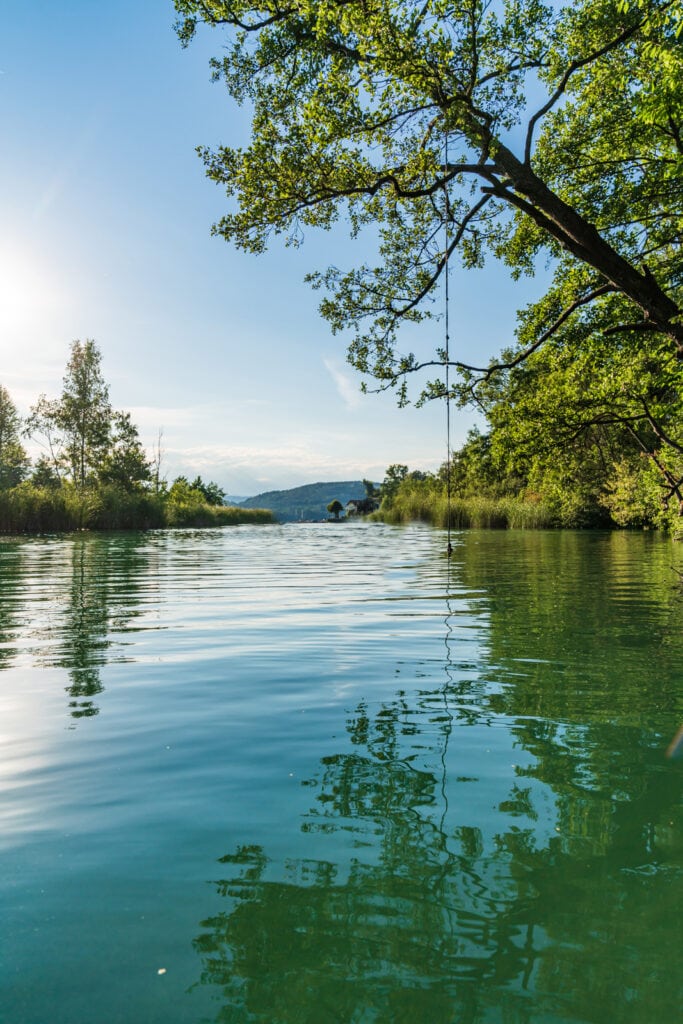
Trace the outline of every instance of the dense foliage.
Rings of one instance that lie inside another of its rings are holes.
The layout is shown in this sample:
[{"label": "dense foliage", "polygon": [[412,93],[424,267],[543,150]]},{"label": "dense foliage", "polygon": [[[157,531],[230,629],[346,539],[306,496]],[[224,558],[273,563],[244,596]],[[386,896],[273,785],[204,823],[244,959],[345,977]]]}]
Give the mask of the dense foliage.
[{"label": "dense foliage", "polygon": [[[0,533],[49,532],[79,529],[143,529],[170,526],[218,526],[246,522],[273,522],[272,513],[263,509],[246,510],[224,506],[224,491],[214,482],[205,483],[199,475],[192,483],[179,476],[169,488],[160,475],[160,450],[156,454],[156,465],[147,457],[129,412],[113,411],[109,401],[109,389],[101,373],[101,355],[94,341],[73,342],[59,399],[50,399],[42,394],[23,425],[7,389],[0,385]],[[20,439],[22,432],[40,443],[45,451],[32,466]]]},{"label": "dense foliage", "polygon": [[492,443],[503,463],[520,460],[532,477],[559,474],[562,487],[575,474],[611,479],[615,513],[625,491],[657,473],[663,486],[657,495],[683,508],[681,406],[683,347],[681,238],[683,233],[683,7],[680,0],[579,0],[567,5],[525,0],[259,0],[175,0],[180,38],[186,45],[202,22],[222,32],[223,54],[212,62],[214,75],[253,113],[249,145],[200,150],[208,173],[235,202],[213,229],[247,251],[260,252],[277,233],[297,245],[308,227],[328,228],[345,216],[354,235],[366,229],[380,241],[376,264],[312,274],[313,284],[328,289],[321,308],[334,330],[353,329],[349,358],[356,367],[407,399],[406,381],[420,370],[437,375],[421,385],[421,399],[444,397],[446,351],[420,357],[399,348],[400,327],[429,319],[449,262],[459,256],[466,269],[496,257],[515,275],[532,273],[540,259],[550,264],[553,278],[543,299],[521,312],[517,335],[497,359],[476,367],[450,360],[459,400],[480,406],[492,427]]},{"label": "dense foliage", "polygon": [[28,471],[29,462],[27,454],[20,440],[21,421],[16,408],[7,389],[0,384],[0,490],[17,485],[24,478]]},{"label": "dense foliage", "polygon": [[450,521],[452,527],[584,528],[589,527],[638,527],[681,530],[677,506],[667,501],[667,491],[657,466],[624,437],[598,431],[592,439],[578,438],[575,445],[558,452],[530,439],[527,449],[507,443],[504,432],[482,433],[476,429],[471,431],[466,442],[436,474],[408,470],[405,466],[390,466],[381,490],[382,502],[376,517],[392,523],[420,519],[444,527]]}]

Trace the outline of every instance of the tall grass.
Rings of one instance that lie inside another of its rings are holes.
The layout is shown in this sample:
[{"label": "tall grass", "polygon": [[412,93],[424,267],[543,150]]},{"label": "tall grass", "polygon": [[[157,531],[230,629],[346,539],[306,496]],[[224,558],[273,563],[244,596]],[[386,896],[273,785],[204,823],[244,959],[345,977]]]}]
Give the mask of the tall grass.
[{"label": "tall grass", "polygon": [[217,506],[206,504],[179,504],[169,503],[166,526],[175,527],[214,527],[245,524],[271,524],[276,521],[271,511],[264,509],[249,509],[233,506]]},{"label": "tall grass", "polygon": [[212,527],[245,523],[274,523],[274,517],[269,510],[217,506],[196,501],[189,505],[180,505],[169,500],[167,496],[140,489],[130,491],[115,485],[106,485],[80,490],[67,483],[58,487],[41,487],[25,482],[13,488],[0,491],[0,534],[68,532],[81,529],[102,530],[148,529],[179,526]]},{"label": "tall grass", "polygon": [[22,484],[11,489],[0,491],[0,533],[38,533],[67,531],[79,528],[82,512],[80,504],[74,503],[74,494],[70,489],[62,488],[56,489],[37,487],[27,484]]},{"label": "tall grass", "polygon": [[508,528],[537,529],[558,526],[557,520],[546,505],[541,502],[525,499],[521,496],[452,495],[449,503],[445,488],[428,479],[402,485],[390,503],[385,503],[373,517],[389,523],[404,523],[417,520],[427,522],[438,527],[447,528],[449,520],[452,529],[477,528],[503,529]]}]

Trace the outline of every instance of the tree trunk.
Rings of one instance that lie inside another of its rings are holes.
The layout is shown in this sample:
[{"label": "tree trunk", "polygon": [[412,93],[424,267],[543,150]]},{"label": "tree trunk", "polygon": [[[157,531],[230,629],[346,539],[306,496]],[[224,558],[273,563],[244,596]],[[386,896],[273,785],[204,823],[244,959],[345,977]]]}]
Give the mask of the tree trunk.
[{"label": "tree trunk", "polygon": [[594,268],[621,293],[634,302],[643,312],[647,321],[674,340],[678,358],[683,358],[683,323],[673,322],[682,313],[678,306],[664,291],[650,273],[641,273],[612,247],[600,234],[594,225],[587,221],[552,191],[528,166],[523,164],[505,145],[491,139],[491,146],[495,150],[494,163],[509,180],[517,196],[501,185],[494,185],[492,190],[498,196],[527,213],[538,225],[581,261]]}]

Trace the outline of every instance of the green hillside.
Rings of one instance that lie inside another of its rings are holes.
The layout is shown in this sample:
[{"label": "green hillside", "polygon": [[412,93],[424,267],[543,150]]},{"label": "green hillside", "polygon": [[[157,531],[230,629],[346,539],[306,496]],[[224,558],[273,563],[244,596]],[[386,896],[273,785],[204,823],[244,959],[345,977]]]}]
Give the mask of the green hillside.
[{"label": "green hillside", "polygon": [[351,499],[365,497],[365,491],[362,480],[352,481],[315,483],[286,490],[265,492],[240,502],[243,508],[269,508],[280,522],[328,519],[327,505],[336,499],[344,505]]}]

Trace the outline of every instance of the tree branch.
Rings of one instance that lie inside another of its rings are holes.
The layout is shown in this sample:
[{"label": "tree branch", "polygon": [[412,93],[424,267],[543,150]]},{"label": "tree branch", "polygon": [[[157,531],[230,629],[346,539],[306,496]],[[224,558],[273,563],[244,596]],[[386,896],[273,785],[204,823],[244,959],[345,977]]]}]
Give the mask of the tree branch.
[{"label": "tree branch", "polygon": [[659,424],[655,419],[649,409],[645,398],[641,397],[640,401],[645,413],[647,419],[652,429],[657,437],[675,450],[679,452],[683,453],[683,445],[673,440],[663,428]]},{"label": "tree branch", "polygon": [[459,244],[468,224],[490,200],[492,196],[486,195],[470,209],[462,220],[452,241],[439,261],[435,270],[426,284],[414,298],[406,305],[402,309],[392,312],[397,319],[404,316],[419,304],[421,300],[425,297],[434,285],[447,265],[450,257]]},{"label": "tree branch", "polygon": [[639,321],[615,325],[605,329],[601,332],[604,336],[608,336],[629,331],[644,332],[657,332],[660,330],[659,326],[649,321]]},{"label": "tree branch", "polygon": [[[405,367],[396,370],[392,377],[394,382],[401,376],[408,372],[412,373],[432,367],[443,367],[447,365],[456,369],[484,375],[472,383],[472,389],[489,380],[495,373],[512,369],[521,364],[555,333],[569,317],[574,312],[602,295],[610,293],[616,290],[611,284],[605,284],[576,299],[533,344],[509,361],[492,364],[487,367],[474,366],[458,360],[449,360],[447,364],[445,360],[428,360]],[[433,397],[444,397],[437,395]]]},{"label": "tree branch", "polygon": [[570,62],[554,92],[548,100],[529,120],[526,139],[524,162],[526,166],[530,165],[534,129],[537,123],[558,101],[564,93],[571,77],[576,71],[597,60],[632,37],[645,22],[641,19],[602,47],[585,57],[576,59]]}]

